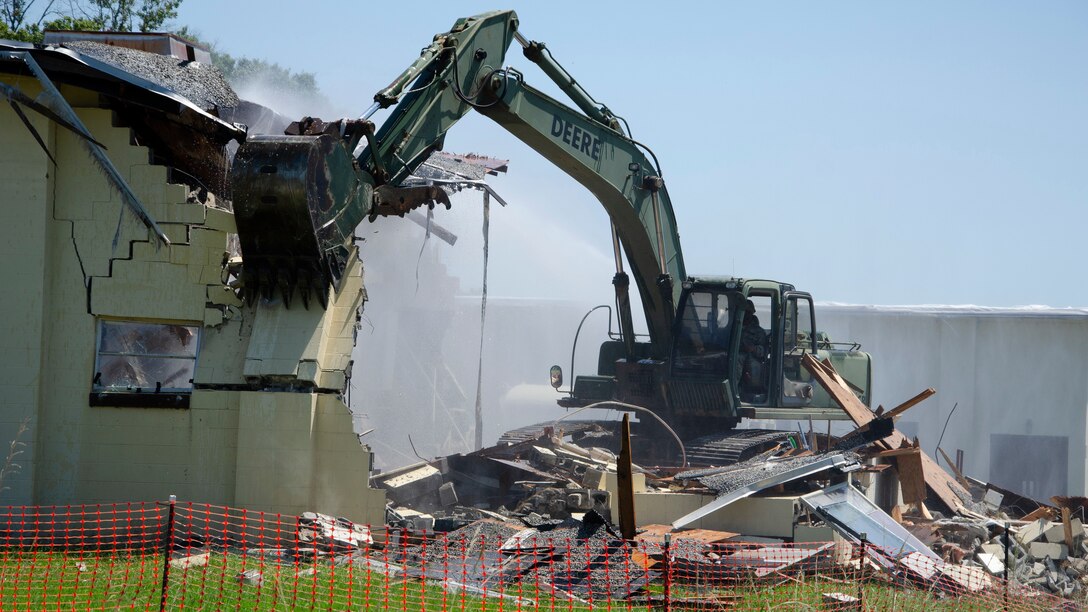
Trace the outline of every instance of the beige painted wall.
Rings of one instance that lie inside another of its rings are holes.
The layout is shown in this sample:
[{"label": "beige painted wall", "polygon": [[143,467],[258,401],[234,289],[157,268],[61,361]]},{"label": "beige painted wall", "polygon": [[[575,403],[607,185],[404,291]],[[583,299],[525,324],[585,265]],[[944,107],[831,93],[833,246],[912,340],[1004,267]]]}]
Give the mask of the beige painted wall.
[{"label": "beige painted wall", "polygon": [[[236,232],[232,213],[186,201],[187,187],[168,183],[168,168],[150,164],[148,148],[133,145],[130,132],[87,91],[66,87],[61,89],[93,136],[108,147],[107,154],[173,243],[166,248],[150,242],[148,230],[126,210],[76,136],[27,110],[57,162],[54,167],[8,105],[0,109],[0,252],[3,256],[0,337],[0,388],[5,398],[0,411],[0,443],[6,448],[24,417],[29,419],[17,475],[5,478],[0,504],[60,504],[162,499],[173,493],[182,499],[284,513],[314,510],[367,522],[384,522],[384,493],[368,487],[371,453],[352,433],[350,414],[337,392],[347,385],[357,312],[363,305],[362,265],[355,259],[326,311],[317,306],[285,308],[276,298],[245,307],[224,284],[222,264],[229,234]],[[194,382],[198,385],[188,409],[91,407],[88,400],[94,373],[97,322],[105,318],[200,325],[202,330]],[[257,391],[270,378],[331,390],[325,392]],[[41,91],[32,78],[0,76],[32,97]]]}]

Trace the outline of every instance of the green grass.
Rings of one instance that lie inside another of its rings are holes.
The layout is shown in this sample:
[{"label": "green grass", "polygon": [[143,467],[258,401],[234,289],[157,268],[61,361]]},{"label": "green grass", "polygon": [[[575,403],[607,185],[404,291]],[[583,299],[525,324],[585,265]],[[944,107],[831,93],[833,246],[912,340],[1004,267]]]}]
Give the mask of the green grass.
[{"label": "green grass", "polygon": [[[230,608],[249,610],[402,610],[468,610],[475,611],[558,610],[587,610],[586,606],[528,586],[510,585],[503,592],[522,601],[447,591],[435,584],[402,579],[348,565],[336,566],[326,560],[300,566],[278,565],[258,557],[215,553],[206,566],[169,570],[168,609],[215,610]],[[7,552],[0,554],[0,607],[4,610],[158,608],[161,595],[162,558],[160,554],[107,554],[88,552]],[[682,584],[672,587],[672,597],[704,599],[700,609],[779,610],[823,610],[822,593],[839,592],[858,597],[858,581],[806,576],[783,578],[778,584],[752,583],[728,587]],[[1004,600],[1000,592],[954,598],[915,589],[898,587],[874,578],[861,583],[867,610],[1002,610]],[[238,583],[239,572],[260,569],[264,581],[258,586]],[[614,609],[649,609],[618,601],[607,607]],[[1013,599],[1008,609],[1024,609],[1025,601]],[[651,595],[662,595],[661,583],[651,586]],[[594,609],[605,607],[602,601]]]}]

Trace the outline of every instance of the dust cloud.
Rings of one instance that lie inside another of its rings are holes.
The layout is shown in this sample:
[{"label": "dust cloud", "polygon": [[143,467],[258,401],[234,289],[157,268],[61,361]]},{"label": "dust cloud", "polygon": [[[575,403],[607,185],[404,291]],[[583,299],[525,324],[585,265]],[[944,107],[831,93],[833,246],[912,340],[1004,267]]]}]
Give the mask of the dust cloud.
[{"label": "dust cloud", "polygon": [[[459,236],[455,245],[447,244],[407,218],[389,217],[363,223],[358,229],[367,297],[354,355],[350,400],[357,432],[375,429],[362,438],[375,451],[375,465],[385,469],[473,449],[477,371],[480,361],[480,314],[483,267],[482,192],[466,191],[453,196],[453,210],[435,209],[433,221]],[[601,247],[572,239],[570,232],[534,212],[531,203],[503,193],[511,205],[505,208],[491,202],[487,312],[483,350],[482,403],[484,445],[493,444],[503,431],[554,419],[566,413],[554,404],[559,394],[548,385],[548,368],[560,364],[569,382],[572,342],[580,319],[595,304],[611,303],[611,262]],[[595,371],[597,346],[607,333],[608,317],[601,311],[588,318],[579,341],[577,369],[584,374]]]}]

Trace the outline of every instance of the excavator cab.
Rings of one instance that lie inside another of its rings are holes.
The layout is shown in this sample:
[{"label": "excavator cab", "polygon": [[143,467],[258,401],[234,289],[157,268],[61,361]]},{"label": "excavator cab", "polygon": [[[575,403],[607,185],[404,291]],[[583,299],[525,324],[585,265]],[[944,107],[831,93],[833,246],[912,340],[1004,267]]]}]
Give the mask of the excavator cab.
[{"label": "excavator cab", "polygon": [[682,285],[672,336],[671,350],[666,359],[653,358],[647,345],[637,342],[635,356],[626,356],[623,341],[609,341],[602,344],[597,376],[576,376],[572,396],[561,401],[562,406],[583,406],[596,402],[618,401],[650,409],[671,423],[693,424],[691,435],[712,424],[715,431],[736,424],[741,417],[771,419],[837,419],[845,416],[800,364],[805,353],[830,360],[866,404],[870,398],[871,358],[855,344],[839,348],[817,331],[812,296],[784,283],[774,281],[703,277],[687,279]]}]

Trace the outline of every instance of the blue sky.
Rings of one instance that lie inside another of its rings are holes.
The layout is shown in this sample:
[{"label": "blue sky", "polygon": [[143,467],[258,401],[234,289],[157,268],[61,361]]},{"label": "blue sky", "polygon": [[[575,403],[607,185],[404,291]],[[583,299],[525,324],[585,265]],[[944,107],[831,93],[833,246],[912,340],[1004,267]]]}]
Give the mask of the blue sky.
[{"label": "blue sky", "polygon": [[[496,8],[516,8],[525,36],[547,42],[555,55],[593,95],[629,121],[635,137],[656,151],[676,212],[689,272],[771,278],[795,284],[823,301],[878,304],[946,304],[1088,306],[1088,285],[1082,282],[1083,238],[1088,223],[1088,2],[741,3],[509,2],[504,6],[474,2],[283,2],[184,0],[178,20],[231,54],[264,58],[296,70],[314,71],[323,90],[345,114],[357,115],[369,106],[372,95],[411,62],[436,32],[448,30],[456,18]],[[446,150],[480,152],[511,159],[510,175],[492,181],[512,206],[492,214],[492,294],[608,300],[611,274],[607,218],[589,194],[484,117],[469,116],[447,137]],[[478,275],[478,197],[438,216],[467,239],[450,265]],[[507,63],[523,69],[529,82],[548,90],[546,78],[513,49]],[[556,267],[570,274],[548,276]]]}]

